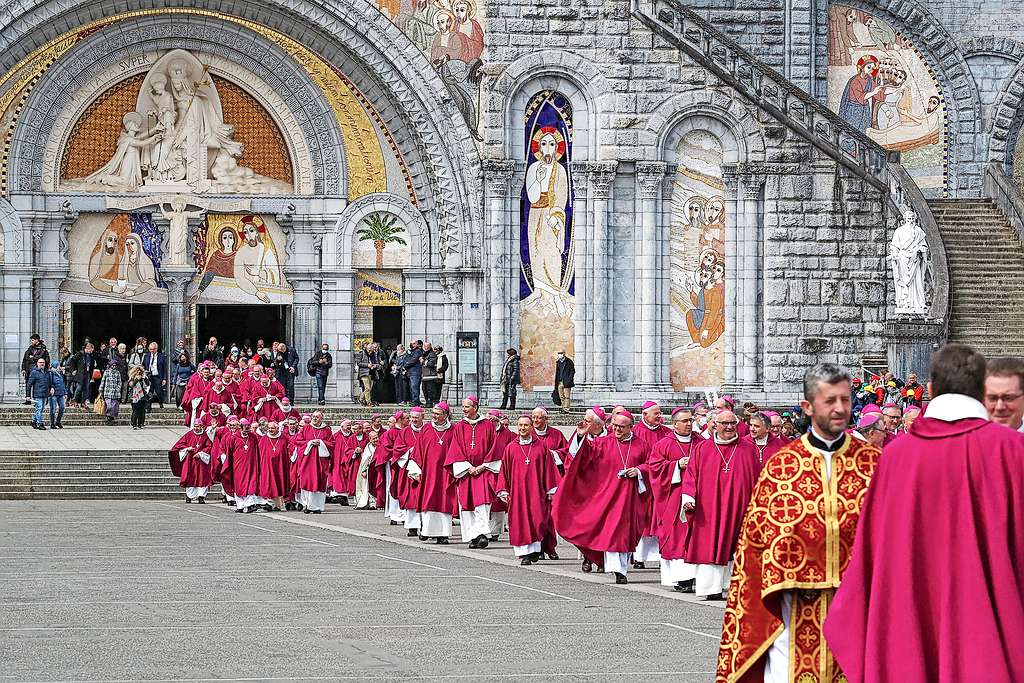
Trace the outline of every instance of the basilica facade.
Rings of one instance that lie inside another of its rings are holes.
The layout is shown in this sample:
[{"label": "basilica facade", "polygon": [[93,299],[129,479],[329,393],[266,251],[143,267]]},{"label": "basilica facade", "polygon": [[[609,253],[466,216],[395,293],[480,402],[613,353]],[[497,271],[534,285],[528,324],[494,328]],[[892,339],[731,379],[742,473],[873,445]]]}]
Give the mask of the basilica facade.
[{"label": "basilica facade", "polygon": [[0,134],[5,138],[0,194],[4,398],[20,395],[19,359],[30,334],[39,332],[51,350],[79,347],[86,336],[173,341],[288,339],[304,359],[326,342],[336,357],[328,397],[347,401],[353,394],[352,352],[364,341],[434,340],[460,358],[460,381],[494,397],[506,347],[521,350],[523,389],[540,402],[550,394],[557,351],[575,358],[579,399],[606,402],[638,395],[682,402],[715,390],[780,404],[798,396],[803,368],[820,360],[915,369],[947,332],[950,302],[945,250],[927,200],[980,197],[988,149],[976,136],[985,114],[977,86],[965,95],[948,57],[910,31],[912,17],[866,5],[767,3],[762,15],[734,7],[727,21],[702,4],[671,0],[608,0],[578,3],[457,0],[206,1],[195,6],[156,0],[11,0],[1,16]]}]

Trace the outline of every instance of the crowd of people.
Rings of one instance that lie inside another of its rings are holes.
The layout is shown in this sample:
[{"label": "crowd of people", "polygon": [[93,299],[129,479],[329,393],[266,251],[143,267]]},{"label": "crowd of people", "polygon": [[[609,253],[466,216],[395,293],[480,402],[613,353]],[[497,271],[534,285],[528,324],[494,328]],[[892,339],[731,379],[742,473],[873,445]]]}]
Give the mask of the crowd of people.
[{"label": "crowd of people", "polygon": [[[188,402],[190,430],[170,449],[169,460],[189,503],[205,503],[211,485],[221,483],[225,503],[240,514],[285,509],[320,515],[330,502],[382,511],[385,522],[426,543],[449,544],[455,519],[469,548],[484,549],[505,533],[522,566],[557,559],[560,540],[577,547],[583,572],[603,571],[623,585],[630,571],[658,568],[662,585],[712,601],[727,601],[718,680],[735,680],[755,666],[769,680],[821,680],[839,670],[896,666],[886,634],[915,632],[899,649],[916,648],[929,658],[946,651],[952,680],[978,680],[985,668],[1024,665],[1021,651],[1009,642],[1024,625],[1019,595],[1024,586],[1024,427],[1024,359],[998,359],[990,363],[967,346],[947,345],[934,356],[930,394],[918,393],[912,377],[899,400],[887,394],[853,408],[863,391],[841,367],[825,363],[807,371],[798,420],[726,397],[672,409],[666,426],[662,406],[647,400],[635,418],[624,406],[591,408],[568,437],[550,424],[544,406],[514,417],[494,408],[484,414],[476,397],[466,397],[458,421],[445,401],[331,427],[321,411],[298,415],[257,366],[244,371],[241,404],[222,402],[223,385]],[[987,636],[984,645],[956,643],[934,624],[942,610],[913,608],[924,603],[950,610]],[[931,579],[923,584],[913,581],[922,556]],[[968,554],[944,552],[951,539]],[[999,601],[985,588],[1002,581]],[[938,680],[928,670],[907,680]],[[883,671],[913,671],[918,659],[907,665]],[[963,656],[968,651],[984,651],[985,657]],[[955,593],[969,597],[947,605]]]}]

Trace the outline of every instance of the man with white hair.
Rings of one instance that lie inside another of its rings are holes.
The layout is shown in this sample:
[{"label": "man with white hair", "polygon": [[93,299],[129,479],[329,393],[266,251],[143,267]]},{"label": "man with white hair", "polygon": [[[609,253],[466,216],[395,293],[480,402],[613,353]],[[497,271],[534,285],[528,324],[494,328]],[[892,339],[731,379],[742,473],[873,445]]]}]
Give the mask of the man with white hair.
[{"label": "man with white hair", "polygon": [[495,487],[504,453],[495,452],[495,431],[492,422],[479,414],[479,403],[475,394],[465,397],[462,405],[464,418],[453,426],[451,442],[444,464],[450,469],[456,484],[460,513],[460,527],[463,540],[468,541],[470,548],[487,548],[491,532],[491,510],[495,497]]},{"label": "man with white hair", "polygon": [[418,483],[418,492],[415,496],[415,510],[420,519],[419,538],[424,541],[434,539],[437,544],[448,544],[452,526],[452,512],[457,503],[451,476],[445,465],[446,456],[451,447],[453,435],[449,405],[442,401],[432,408],[432,422],[423,429],[413,449],[407,465],[408,477]]},{"label": "man with white hair", "polygon": [[[660,562],[659,543],[657,533],[658,522],[654,513],[654,496],[646,496],[647,506],[641,512],[640,522],[643,529],[642,536],[634,553],[633,562],[633,569],[645,569],[645,562]],[[672,430],[664,425],[661,407],[657,402],[648,400],[642,405],[641,418],[632,429],[633,436],[651,451],[658,442],[672,434]]]},{"label": "man with white hair", "polygon": [[[568,442],[560,430],[550,427],[548,413],[545,407],[539,406],[534,408],[531,414],[534,426],[534,433],[538,441],[543,444],[550,454],[561,476],[565,470],[565,464],[568,458]],[[557,536],[553,528],[549,528],[542,542],[542,552],[551,560],[559,559],[557,552]]]},{"label": "man with white hair", "polygon": [[771,434],[771,419],[764,412],[756,412],[750,417],[749,426],[749,433],[743,440],[753,444],[757,450],[759,465],[763,467],[764,463],[784,446],[785,442]]},{"label": "man with white hair", "polygon": [[294,440],[291,460],[296,463],[299,494],[297,501],[303,508],[303,514],[321,514],[325,506],[331,455],[334,443],[334,438],[330,426],[324,422],[322,411],[318,410],[312,414],[310,423],[303,426]]}]

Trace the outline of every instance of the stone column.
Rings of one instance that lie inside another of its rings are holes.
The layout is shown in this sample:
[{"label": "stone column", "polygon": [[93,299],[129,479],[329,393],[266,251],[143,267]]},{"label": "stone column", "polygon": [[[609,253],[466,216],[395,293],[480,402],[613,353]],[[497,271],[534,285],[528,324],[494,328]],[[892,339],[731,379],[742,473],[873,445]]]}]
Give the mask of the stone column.
[{"label": "stone column", "polygon": [[636,254],[634,264],[639,291],[635,333],[636,338],[634,359],[639,366],[636,376],[638,388],[650,389],[655,388],[659,381],[658,367],[665,364],[664,344],[661,338],[658,322],[658,291],[663,272],[658,268],[659,252],[663,244],[659,237],[660,217],[659,206],[661,185],[665,175],[666,164],[662,162],[638,162],[636,166],[636,177],[639,189],[639,224],[636,236]]},{"label": "stone column", "polygon": [[187,333],[185,326],[186,308],[185,292],[189,284],[193,279],[195,274],[195,268],[191,266],[177,267],[164,266],[160,270],[160,274],[168,289],[168,305],[167,338],[163,340],[162,348],[166,351],[173,348],[178,339],[184,339]]},{"label": "stone column", "polygon": [[589,194],[590,190],[590,165],[586,162],[576,162],[571,166],[574,194],[574,208],[572,229],[575,254],[574,259],[574,299],[575,303],[574,324],[574,361],[578,367],[592,367],[593,294],[593,247],[591,243],[592,229]]},{"label": "stone column", "polygon": [[315,402],[316,397],[314,379],[305,372],[305,361],[315,353],[321,337],[320,322],[321,284],[319,272],[313,273],[307,271],[301,274],[293,272],[286,275],[293,288],[292,323],[291,345],[299,356],[299,365],[295,377],[295,392],[296,402]]},{"label": "stone column", "polygon": [[613,276],[609,253],[612,237],[609,227],[609,213],[613,207],[610,197],[610,190],[616,174],[617,161],[605,162],[596,162],[591,165],[590,185],[592,200],[592,231],[589,236],[593,251],[593,266],[589,274],[593,287],[590,291],[593,304],[593,326],[591,366],[581,368],[585,384],[596,385],[599,390],[610,390],[610,377],[609,370],[611,359],[608,349],[611,332],[611,313],[610,302],[611,280]]},{"label": "stone column", "polygon": [[518,265],[518,252],[511,249],[515,222],[508,205],[508,191],[515,167],[514,162],[505,160],[484,160],[484,166],[487,215],[486,220],[487,237],[485,241],[486,255],[485,267],[488,307],[488,325],[486,338],[488,381],[499,382],[505,349],[511,346],[517,347],[518,343],[511,339],[510,315],[515,297],[509,287],[512,265]]}]

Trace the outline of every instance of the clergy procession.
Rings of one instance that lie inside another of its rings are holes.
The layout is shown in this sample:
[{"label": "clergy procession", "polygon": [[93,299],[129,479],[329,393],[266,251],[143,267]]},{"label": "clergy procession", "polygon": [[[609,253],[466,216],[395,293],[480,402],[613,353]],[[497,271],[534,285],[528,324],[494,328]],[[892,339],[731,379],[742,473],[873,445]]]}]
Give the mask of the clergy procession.
[{"label": "clergy procession", "polygon": [[169,450],[170,467],[185,489],[185,502],[204,504],[212,484],[221,483],[225,503],[239,513],[289,510],[322,515],[327,503],[383,511],[384,523],[424,542],[449,545],[455,523],[469,548],[483,550],[504,534],[521,566],[559,559],[559,543],[575,546],[582,572],[604,572],[627,585],[629,571],[659,569],[661,585],[708,602],[724,601],[725,613],[718,667],[718,681],[939,681],[1020,680],[1024,650],[1012,643],[1024,629],[1024,362],[1012,358],[987,361],[970,347],[950,344],[934,354],[927,400],[906,407],[866,405],[857,418],[852,409],[860,389],[845,370],[828,362],[807,370],[799,437],[790,440],[776,411],[736,410],[732,397],[672,410],[666,425],[662,406],[647,400],[637,418],[623,406],[591,408],[568,436],[549,424],[545,407],[514,417],[492,409],[484,415],[475,395],[462,401],[462,419],[454,420],[447,402],[361,421],[345,420],[334,430],[319,411],[300,416],[258,366],[243,379],[242,402],[226,403],[231,391],[219,382],[183,405],[190,430]]}]

